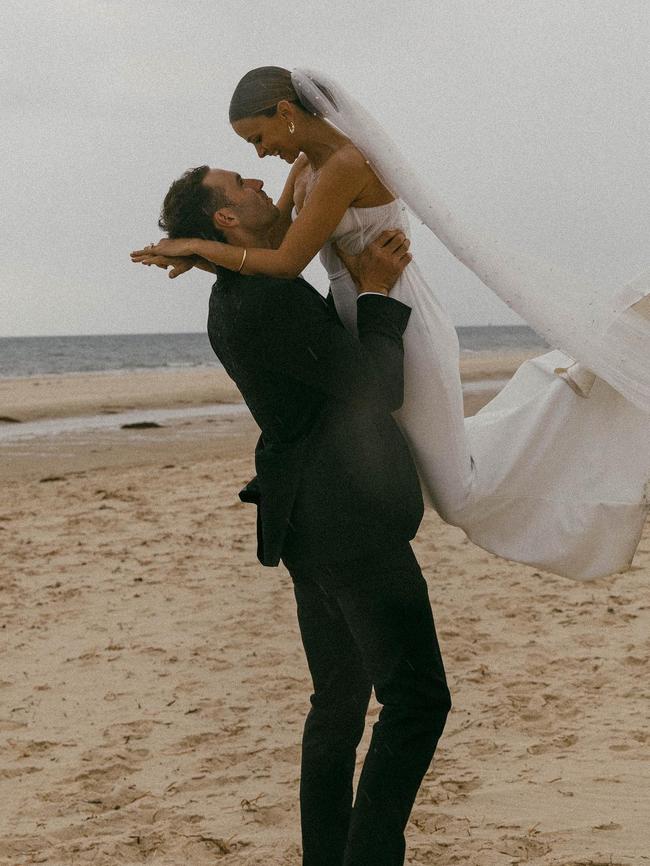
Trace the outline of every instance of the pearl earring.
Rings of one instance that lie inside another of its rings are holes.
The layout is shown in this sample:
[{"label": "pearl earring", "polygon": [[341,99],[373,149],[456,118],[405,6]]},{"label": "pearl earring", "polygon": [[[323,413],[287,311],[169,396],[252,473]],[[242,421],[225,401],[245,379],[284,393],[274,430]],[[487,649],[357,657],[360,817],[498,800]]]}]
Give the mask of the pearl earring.
[{"label": "pearl earring", "polygon": [[295,130],[295,126],[293,122],[294,121],[290,121],[288,125],[288,127],[290,134],[294,134]]}]

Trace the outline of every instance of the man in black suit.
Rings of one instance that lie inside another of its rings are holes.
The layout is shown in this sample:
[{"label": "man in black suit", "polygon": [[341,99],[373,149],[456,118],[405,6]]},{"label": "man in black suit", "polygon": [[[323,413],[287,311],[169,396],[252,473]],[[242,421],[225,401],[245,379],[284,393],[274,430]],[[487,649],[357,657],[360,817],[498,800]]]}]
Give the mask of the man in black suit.
[{"label": "man in black suit", "polygon": [[[425,581],[409,544],[422,520],[423,504],[417,474],[405,440],[391,415],[403,402],[403,335],[411,310],[388,294],[410,257],[402,233],[385,233],[358,259],[358,339],[347,332],[339,320],[330,295],[326,300],[301,277],[293,279],[245,276],[219,267],[210,300],[208,330],[212,347],[243,396],[262,432],[255,453],[256,475],[239,496],[258,505],[258,558],[263,565],[277,566],[281,558],[292,576],[300,631],[314,687],[302,741],[300,796],[304,866],[397,866],[405,861],[404,831],[418,788],[434,753],[451,705]],[[278,211],[262,189],[262,182],[206,166],[188,172],[169,189],[160,223],[173,236],[208,236],[248,248],[278,245]],[[355,758],[373,685],[381,708],[352,805]]]}]

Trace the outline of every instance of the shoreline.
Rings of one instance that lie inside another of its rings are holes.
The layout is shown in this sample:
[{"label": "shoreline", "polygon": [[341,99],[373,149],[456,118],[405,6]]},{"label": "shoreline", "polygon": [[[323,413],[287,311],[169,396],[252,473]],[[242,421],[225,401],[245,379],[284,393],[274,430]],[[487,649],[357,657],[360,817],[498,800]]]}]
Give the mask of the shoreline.
[{"label": "shoreline", "polygon": [[[49,419],[121,413],[136,410],[171,409],[239,403],[243,401],[235,385],[221,366],[81,372],[8,378],[0,378],[0,425]],[[471,391],[471,383],[507,380],[523,361],[540,353],[535,350],[511,352],[481,352],[461,356],[460,366],[462,383]],[[481,390],[491,390],[482,385]]]},{"label": "shoreline", "polygon": [[0,379],[0,416],[5,423],[33,421],[47,419],[118,413],[141,409],[179,408],[212,404],[241,402],[241,397],[234,384],[221,367],[194,367],[181,369],[157,368],[152,370],[106,371],[82,373],[52,374],[30,377]]},{"label": "shoreline", "polygon": [[[0,424],[0,483],[20,483],[60,481],[77,477],[90,477],[106,471],[113,475],[149,468],[155,472],[162,467],[181,465],[187,469],[207,463],[212,464],[236,456],[248,464],[247,477],[241,477],[242,486],[254,473],[254,450],[260,431],[244,403],[225,403],[162,409],[141,408],[118,414],[46,418],[14,424]],[[496,389],[464,393],[465,415],[473,414],[495,395]],[[124,427],[123,422],[128,418],[130,422],[145,422],[146,427]]]},{"label": "shoreline", "polygon": [[[67,374],[0,380],[0,482],[44,481],[73,477],[82,473],[106,470],[113,472],[181,463],[187,466],[220,459],[225,455],[239,455],[251,462],[259,430],[234,384],[221,366],[192,368]],[[532,353],[485,353],[461,358],[461,369],[465,416],[473,415],[492,399],[523,360]]]}]

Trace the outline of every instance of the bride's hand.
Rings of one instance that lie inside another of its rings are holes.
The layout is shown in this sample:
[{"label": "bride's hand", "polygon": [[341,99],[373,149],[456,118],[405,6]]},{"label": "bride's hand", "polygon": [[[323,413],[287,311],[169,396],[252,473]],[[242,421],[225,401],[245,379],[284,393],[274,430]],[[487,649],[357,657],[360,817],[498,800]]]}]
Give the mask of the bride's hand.
[{"label": "bride's hand", "polygon": [[196,266],[196,257],[175,257],[167,256],[153,255],[143,257],[139,262],[146,265],[154,265],[165,270],[170,267],[169,277],[174,278],[190,270]]},{"label": "bride's hand", "polygon": [[190,256],[194,255],[195,251],[193,245],[195,239],[189,238],[163,238],[156,244],[151,244],[144,248],[139,250],[135,250],[131,252],[131,257],[134,262],[138,262],[147,256],[156,255],[169,257]]}]

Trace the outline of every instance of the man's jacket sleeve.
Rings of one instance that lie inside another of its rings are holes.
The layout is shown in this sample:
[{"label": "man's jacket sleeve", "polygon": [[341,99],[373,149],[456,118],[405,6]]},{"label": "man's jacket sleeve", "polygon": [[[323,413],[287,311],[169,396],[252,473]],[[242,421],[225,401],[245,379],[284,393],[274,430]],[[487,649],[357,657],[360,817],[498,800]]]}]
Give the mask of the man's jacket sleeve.
[{"label": "man's jacket sleeve", "polygon": [[357,315],[358,339],[348,332],[316,292],[301,281],[275,281],[263,291],[256,293],[255,317],[250,326],[256,330],[254,338],[260,364],[270,370],[277,370],[319,390],[335,400],[362,400],[388,412],[396,411],[403,403],[403,336],[411,311],[408,306],[392,298],[376,294],[365,295],[357,300]]}]

